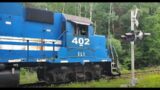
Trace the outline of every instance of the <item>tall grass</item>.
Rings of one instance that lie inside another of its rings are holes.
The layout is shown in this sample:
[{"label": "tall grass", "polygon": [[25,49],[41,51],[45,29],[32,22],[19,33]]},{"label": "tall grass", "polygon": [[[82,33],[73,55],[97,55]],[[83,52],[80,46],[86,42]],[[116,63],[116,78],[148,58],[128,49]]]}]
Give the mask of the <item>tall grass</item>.
[{"label": "tall grass", "polygon": [[37,82],[38,81],[36,72],[30,72],[26,69],[22,68],[20,71],[20,84],[24,84]]},{"label": "tall grass", "polygon": [[[113,88],[128,87],[130,83],[131,79],[132,78],[123,78],[119,77],[121,78],[112,79],[108,80],[110,79],[100,79],[99,81],[95,80],[93,80],[89,82],[76,82],[68,84],[65,84],[57,86],[53,85],[49,86],[51,88],[56,88],[54,87],[63,88],[81,88],[85,87],[98,88],[96,87],[101,88]],[[135,87],[138,88],[149,88],[147,87],[155,88],[159,88],[160,86],[160,73],[158,72],[151,72],[153,73],[148,73],[137,75],[136,76],[136,77],[138,81]],[[20,84],[31,83],[37,82],[38,81],[37,76],[38,75],[34,72],[29,72],[28,70],[24,69],[22,69],[20,75]],[[136,70],[139,71],[149,70],[153,70],[156,68],[146,68],[142,70]],[[131,71],[123,70],[124,73],[127,73]]]},{"label": "tall grass", "polygon": [[160,88],[160,74],[158,73],[150,73],[152,74],[148,74],[143,76],[139,76],[138,83],[136,86],[137,87],[150,88],[154,88],[152,87],[156,88]]},{"label": "tall grass", "polygon": [[87,88],[85,87],[92,88],[103,88],[107,87],[112,88],[117,88],[123,85],[123,84],[127,84],[128,82],[128,80],[126,79],[118,79],[108,80],[102,79],[98,81],[92,80],[94,81],[87,82],[83,83],[85,82],[80,82],[68,84],[57,86],[55,87],[59,87],[62,88],[60,87],[64,88],[62,87],[68,88],[66,87],[71,88],[85,88],[83,87]]}]

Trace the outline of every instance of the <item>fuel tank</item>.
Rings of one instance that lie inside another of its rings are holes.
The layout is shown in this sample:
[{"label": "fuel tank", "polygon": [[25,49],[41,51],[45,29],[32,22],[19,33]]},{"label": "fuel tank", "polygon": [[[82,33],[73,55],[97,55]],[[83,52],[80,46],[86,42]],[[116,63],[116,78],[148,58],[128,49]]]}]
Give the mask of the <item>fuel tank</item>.
[{"label": "fuel tank", "polygon": [[0,87],[6,87],[4,88],[9,87],[18,87],[19,83],[19,70],[15,70],[14,72],[11,70],[3,70],[5,71],[0,71]]}]

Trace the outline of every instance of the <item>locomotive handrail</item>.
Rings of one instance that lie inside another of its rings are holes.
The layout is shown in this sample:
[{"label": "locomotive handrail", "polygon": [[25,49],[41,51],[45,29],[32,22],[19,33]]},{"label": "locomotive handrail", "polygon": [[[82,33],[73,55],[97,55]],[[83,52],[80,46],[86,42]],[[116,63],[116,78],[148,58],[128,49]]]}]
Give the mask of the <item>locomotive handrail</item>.
[{"label": "locomotive handrail", "polygon": [[[12,38],[0,38],[0,39],[11,40],[20,40],[27,41],[29,39],[23,39],[25,38],[20,39]],[[35,39],[33,40],[29,40],[32,41],[39,41]]]},{"label": "locomotive handrail", "polygon": [[63,31],[61,35],[60,33],[60,36],[56,39],[58,40],[62,37],[65,32],[67,32],[65,29],[64,33]]},{"label": "locomotive handrail", "polygon": [[[26,40],[39,42],[41,43],[41,40],[37,39],[33,39],[33,40],[23,38],[21,39],[9,38],[0,38],[0,39],[7,40],[19,40],[28,41]],[[49,41],[43,41],[45,42],[54,42],[48,40]],[[53,41],[56,42],[57,42],[57,40],[55,41]],[[52,40],[52,39],[51,38],[51,40]]]}]

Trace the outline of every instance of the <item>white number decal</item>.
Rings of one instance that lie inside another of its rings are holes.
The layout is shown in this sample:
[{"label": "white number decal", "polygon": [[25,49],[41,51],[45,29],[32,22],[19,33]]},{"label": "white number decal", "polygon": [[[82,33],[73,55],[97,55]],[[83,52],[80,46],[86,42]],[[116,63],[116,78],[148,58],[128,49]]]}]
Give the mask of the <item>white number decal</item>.
[{"label": "white number decal", "polygon": [[78,51],[78,56],[85,56],[85,52]]},{"label": "white number decal", "polygon": [[83,44],[88,45],[89,45],[90,40],[87,38],[85,38],[85,43]]},{"label": "white number decal", "polygon": [[78,41],[76,37],[72,40],[72,43],[78,44]]},{"label": "white number decal", "polygon": [[88,38],[82,39],[84,38],[79,38],[75,37],[72,41],[72,43],[79,44],[79,46],[88,45],[90,45],[90,40]]},{"label": "white number decal", "polygon": [[83,38],[79,38],[78,41],[79,42],[79,46],[83,46],[84,43],[84,39]]}]

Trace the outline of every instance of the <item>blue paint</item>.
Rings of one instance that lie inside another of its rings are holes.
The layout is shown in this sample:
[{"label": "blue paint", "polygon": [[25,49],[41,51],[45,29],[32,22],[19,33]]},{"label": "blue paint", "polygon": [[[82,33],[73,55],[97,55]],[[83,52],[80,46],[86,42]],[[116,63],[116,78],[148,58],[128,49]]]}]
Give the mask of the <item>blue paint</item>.
[{"label": "blue paint", "polygon": [[[26,45],[33,46],[60,46],[61,48],[57,51],[50,51],[40,50],[36,51],[28,50],[30,51],[24,50],[2,50],[0,46],[0,63],[6,63],[9,61],[7,60],[16,59],[22,59],[24,63],[25,62],[37,62],[37,59],[46,59],[48,63],[61,63],[61,61],[66,60],[70,63],[72,63],[79,62],[83,64],[84,62],[82,61],[87,60],[91,62],[101,62],[101,60],[106,60],[110,63],[112,61],[108,54],[108,49],[106,49],[106,37],[101,35],[95,35],[94,32],[93,25],[88,25],[88,37],[87,37],[90,41],[90,45],[86,45],[80,46],[77,44],[72,43],[72,41],[75,37],[78,38],[86,39],[86,37],[80,36],[75,36],[73,35],[74,31],[74,28],[71,22],[66,20],[62,13],[54,13],[53,11],[54,23],[50,24],[35,22],[26,21],[25,18],[25,7],[20,3],[0,3],[0,36],[4,36],[9,37],[7,36],[17,37],[32,38],[43,39],[60,40],[62,41],[62,45],[53,44],[49,44],[43,43],[45,44],[32,42],[27,43],[27,41],[23,42],[18,42],[0,41],[0,45],[23,45],[28,46]],[[66,27],[63,29],[67,30],[62,34],[62,24],[65,24]],[[11,25],[4,23],[7,21],[11,22]],[[46,33],[45,29],[50,29],[51,31]],[[55,55],[56,56],[58,57],[56,59]],[[82,56],[79,54],[83,54]]]}]

